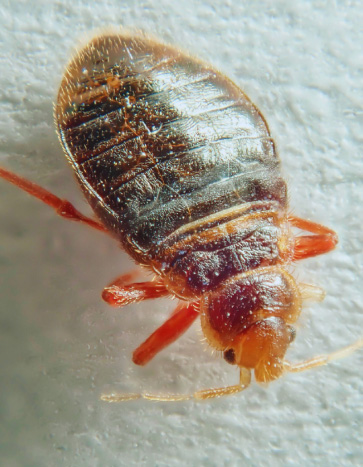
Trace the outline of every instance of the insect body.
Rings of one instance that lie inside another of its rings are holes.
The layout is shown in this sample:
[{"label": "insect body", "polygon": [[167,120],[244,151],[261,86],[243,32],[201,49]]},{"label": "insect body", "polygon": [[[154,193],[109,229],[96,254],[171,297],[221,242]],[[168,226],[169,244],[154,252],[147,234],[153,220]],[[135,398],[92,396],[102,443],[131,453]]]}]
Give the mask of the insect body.
[{"label": "insect body", "polygon": [[[322,295],[314,287],[297,284],[286,268],[291,262],[330,251],[338,241],[335,233],[326,227],[288,215],[286,184],[280,175],[280,165],[267,124],[259,111],[234,83],[205,64],[170,47],[145,38],[123,35],[104,35],[95,38],[71,61],[62,80],[55,109],[56,124],[61,142],[82,189],[100,222],[85,218],[70,205],[30,183],[2,169],[1,175],[56,208],[59,213],[111,233],[137,262],[155,272],[156,281],[130,284],[131,276],[122,276],[104,290],[103,299],[115,306],[167,295],[178,297],[181,303],[171,317],[134,352],[133,362],[143,365],[186,330],[197,316],[201,316],[202,329],[211,347],[223,351],[226,361],[241,368],[240,384],[226,388],[199,391],[195,397],[205,398],[237,392],[247,386],[252,368],[258,381],[267,382],[278,378],[286,370],[295,371],[325,363],[327,356],[293,367],[284,360],[285,353],[295,334],[292,325],[300,315],[302,299],[308,295]],[[308,231],[314,235],[295,236],[292,227]],[[128,395],[103,396],[108,401],[124,400]]]}]

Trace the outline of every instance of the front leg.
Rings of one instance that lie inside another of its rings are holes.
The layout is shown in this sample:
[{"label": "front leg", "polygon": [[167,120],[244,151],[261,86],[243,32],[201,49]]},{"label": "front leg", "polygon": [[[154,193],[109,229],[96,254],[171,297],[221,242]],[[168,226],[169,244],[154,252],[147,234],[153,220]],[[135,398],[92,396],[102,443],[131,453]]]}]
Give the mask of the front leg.
[{"label": "front leg", "polygon": [[144,365],[150,361],[155,355],[175,341],[187,330],[199,315],[199,303],[187,303],[180,303],[168,319],[145,340],[133,353],[133,362],[138,365]]}]

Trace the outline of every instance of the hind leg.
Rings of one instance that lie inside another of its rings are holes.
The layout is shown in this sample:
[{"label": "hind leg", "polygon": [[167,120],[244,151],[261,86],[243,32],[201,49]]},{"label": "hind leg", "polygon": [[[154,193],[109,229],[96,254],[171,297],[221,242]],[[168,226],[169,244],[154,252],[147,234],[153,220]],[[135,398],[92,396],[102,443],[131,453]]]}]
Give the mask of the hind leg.
[{"label": "hind leg", "polygon": [[24,178],[19,176],[12,172],[2,168],[0,168],[0,178],[4,179],[51,207],[60,216],[71,220],[80,222],[98,230],[106,232],[106,228],[100,223],[91,218],[87,217],[82,214],[67,200],[63,200],[47,190],[32,182]]}]

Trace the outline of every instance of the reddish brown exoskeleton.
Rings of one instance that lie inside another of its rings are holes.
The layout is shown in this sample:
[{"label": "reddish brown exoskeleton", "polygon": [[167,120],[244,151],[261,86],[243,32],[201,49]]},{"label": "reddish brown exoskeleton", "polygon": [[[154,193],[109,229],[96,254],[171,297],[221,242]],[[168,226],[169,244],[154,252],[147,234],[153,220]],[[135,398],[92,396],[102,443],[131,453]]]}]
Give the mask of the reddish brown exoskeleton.
[{"label": "reddish brown exoskeleton", "polygon": [[[155,273],[156,280],[132,284],[133,274],[120,277],[103,290],[103,299],[115,307],[153,298],[171,295],[182,300],[171,317],[134,351],[133,362],[143,366],[160,351],[184,333],[199,315],[204,335],[212,347],[223,352],[226,361],[240,367],[240,382],[236,386],[198,391],[193,397],[203,399],[239,392],[248,386],[252,369],[258,382],[268,382],[280,377],[286,371],[299,371],[321,365],[334,358],[338,358],[362,345],[361,341],[336,353],[293,365],[285,361],[285,354],[295,335],[293,325],[299,317],[303,298],[323,299],[321,289],[295,282],[287,267],[294,261],[325,253],[333,249],[337,242],[337,235],[326,227],[288,214],[286,185],[280,174],[280,164],[267,124],[259,111],[235,84],[209,66],[173,48],[142,37],[123,35],[102,35],[89,42],[70,63],[62,80],[55,109],[56,124],[61,142],[82,189],[97,217],[97,221],[83,216],[67,201],[62,200],[40,187],[4,169],[0,169],[0,175],[52,207],[62,216],[82,222],[113,235],[132,258]],[[143,397],[156,400],[181,400],[191,397],[187,395],[110,394],[101,397],[108,402]],[[296,236],[292,228],[308,231],[310,235]]]}]

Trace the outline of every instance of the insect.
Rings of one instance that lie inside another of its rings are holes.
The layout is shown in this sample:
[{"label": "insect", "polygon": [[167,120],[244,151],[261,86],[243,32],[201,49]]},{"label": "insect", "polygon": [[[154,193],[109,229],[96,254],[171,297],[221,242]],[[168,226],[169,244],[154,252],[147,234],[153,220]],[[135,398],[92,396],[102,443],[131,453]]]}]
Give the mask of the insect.
[{"label": "insect", "polygon": [[[287,269],[295,261],[325,253],[333,249],[337,242],[337,235],[327,227],[290,215],[288,209],[286,185],[280,174],[280,163],[266,121],[258,109],[233,82],[206,64],[171,47],[140,36],[112,34],[95,37],[70,61],[61,83],[55,108],[55,120],[60,140],[82,190],[98,220],[83,216],[68,202],[6,169],[0,169],[0,176],[48,204],[64,217],[81,222],[112,235],[135,261],[155,274],[155,281],[133,283],[133,274],[121,276],[103,290],[102,297],[108,304],[119,307],[149,299],[171,295],[181,300],[175,311],[133,354],[133,362],[144,365],[187,330],[196,318],[200,317],[203,333],[211,347],[222,352],[226,361],[240,368],[240,382],[234,386],[196,391],[194,398],[203,399],[236,393],[248,387],[253,370],[257,382],[269,382],[278,378],[286,371],[296,372],[322,365],[362,346],[361,341],[335,353],[319,357],[294,365],[285,360],[285,354],[295,335],[294,324],[299,316],[303,300],[307,298],[323,299],[323,292],[317,287],[297,283]],[[112,402],[142,397],[157,400],[184,400],[191,395],[110,394],[102,396],[103,400]],[[308,233],[297,236],[296,228]]]}]

